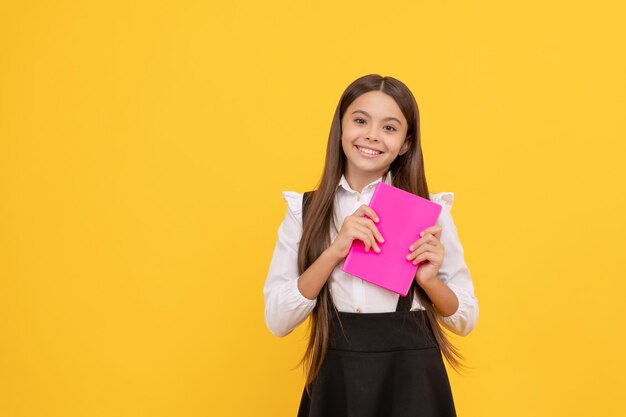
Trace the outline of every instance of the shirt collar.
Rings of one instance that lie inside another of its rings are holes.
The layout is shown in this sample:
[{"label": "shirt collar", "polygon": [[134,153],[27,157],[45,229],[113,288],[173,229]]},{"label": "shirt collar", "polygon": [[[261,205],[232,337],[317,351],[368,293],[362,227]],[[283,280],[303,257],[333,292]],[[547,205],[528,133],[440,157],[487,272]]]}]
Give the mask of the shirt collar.
[{"label": "shirt collar", "polygon": [[[387,184],[391,185],[393,176],[390,169],[387,173],[364,187],[364,190],[368,189],[368,187],[374,188],[375,185],[381,181]],[[341,187],[348,191],[352,193],[357,192],[351,188],[345,177],[345,174],[342,174],[342,176],[337,186],[337,187]]]}]

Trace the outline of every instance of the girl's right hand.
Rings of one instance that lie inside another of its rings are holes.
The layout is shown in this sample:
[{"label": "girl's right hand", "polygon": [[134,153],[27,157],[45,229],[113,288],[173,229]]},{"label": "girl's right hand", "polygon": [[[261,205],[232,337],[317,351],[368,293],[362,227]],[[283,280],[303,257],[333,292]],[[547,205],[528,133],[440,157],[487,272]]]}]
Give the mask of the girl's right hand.
[{"label": "girl's right hand", "polygon": [[341,228],[337,236],[328,249],[332,254],[340,260],[346,257],[355,239],[361,240],[364,244],[367,253],[371,247],[377,252],[381,252],[376,240],[382,243],[384,240],[373,221],[379,222],[377,214],[368,206],[363,204],[351,215],[347,216],[344,220]]}]

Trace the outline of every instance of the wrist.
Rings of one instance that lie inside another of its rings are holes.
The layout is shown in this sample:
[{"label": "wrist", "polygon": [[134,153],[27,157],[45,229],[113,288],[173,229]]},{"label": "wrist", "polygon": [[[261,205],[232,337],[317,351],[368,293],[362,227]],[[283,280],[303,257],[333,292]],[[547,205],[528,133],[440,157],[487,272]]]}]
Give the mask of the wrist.
[{"label": "wrist", "polygon": [[322,254],[325,258],[326,258],[335,266],[340,263],[343,258],[335,253],[330,245],[329,247],[324,250]]},{"label": "wrist", "polygon": [[418,281],[418,284],[427,292],[433,289],[436,289],[438,286],[442,284],[442,283],[438,278],[436,275],[433,277],[429,278],[426,280]]}]

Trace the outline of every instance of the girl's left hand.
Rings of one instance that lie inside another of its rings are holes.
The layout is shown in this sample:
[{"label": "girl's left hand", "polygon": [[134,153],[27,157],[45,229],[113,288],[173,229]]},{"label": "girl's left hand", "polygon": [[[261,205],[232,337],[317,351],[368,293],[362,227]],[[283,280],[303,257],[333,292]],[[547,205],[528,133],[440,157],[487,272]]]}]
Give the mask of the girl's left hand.
[{"label": "girl's left hand", "polygon": [[414,265],[419,263],[415,278],[418,284],[423,287],[437,279],[437,274],[443,262],[444,256],[444,248],[440,240],[442,228],[436,224],[424,230],[421,238],[411,245],[412,251],[406,259],[413,260]]}]

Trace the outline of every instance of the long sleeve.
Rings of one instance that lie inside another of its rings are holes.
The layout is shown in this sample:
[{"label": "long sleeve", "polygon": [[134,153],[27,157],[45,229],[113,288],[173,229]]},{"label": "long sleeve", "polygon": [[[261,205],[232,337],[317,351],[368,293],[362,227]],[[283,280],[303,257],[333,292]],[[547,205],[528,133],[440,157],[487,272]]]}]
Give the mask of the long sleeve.
[{"label": "long sleeve", "polygon": [[442,325],[454,333],[463,336],[468,335],[474,328],[477,322],[479,312],[477,299],[474,293],[474,288],[470,272],[464,260],[464,251],[458,235],[458,232],[450,211],[454,197],[454,193],[441,193],[437,195],[442,208],[439,223],[442,228],[441,241],[444,247],[444,260],[437,277],[442,280],[457,296],[459,303],[457,311],[449,316],[437,316]]},{"label": "long sleeve", "polygon": [[310,300],[303,296],[298,289],[297,282],[299,275],[297,267],[297,259],[298,247],[302,233],[302,194],[290,191],[286,191],[281,194],[287,203],[287,209],[285,217],[278,229],[278,234],[275,247],[264,287],[265,315],[265,322],[270,332],[277,336],[282,337],[287,335],[306,319],[316,305],[316,300]]}]

